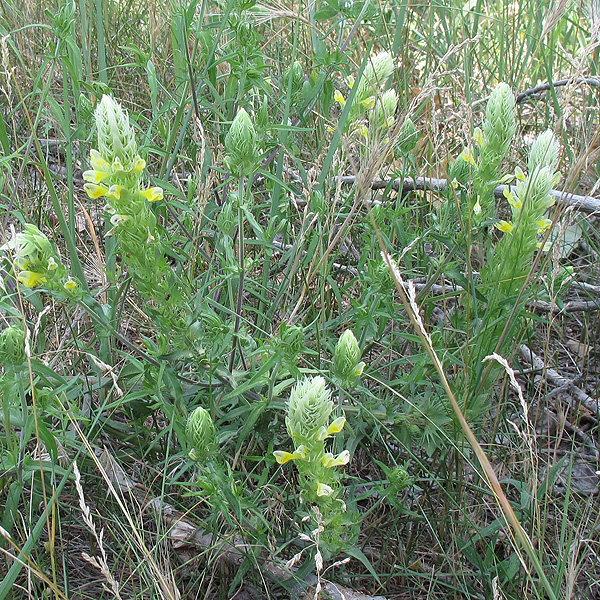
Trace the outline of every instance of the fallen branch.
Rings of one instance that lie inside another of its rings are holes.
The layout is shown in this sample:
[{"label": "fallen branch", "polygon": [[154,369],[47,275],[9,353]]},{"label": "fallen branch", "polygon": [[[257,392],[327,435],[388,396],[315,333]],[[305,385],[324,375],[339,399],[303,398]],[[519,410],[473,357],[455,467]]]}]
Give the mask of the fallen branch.
[{"label": "fallen branch", "polygon": [[591,294],[600,295],[600,286],[587,283],[586,282],[572,281],[570,285],[577,287]]},{"label": "fallen branch", "polygon": [[547,366],[542,358],[538,356],[530,349],[525,345],[520,345],[519,350],[522,357],[535,369],[541,371],[548,381],[563,388],[568,391],[573,401],[571,407],[576,408],[579,403],[597,416],[595,417],[600,417],[600,405],[599,401],[592,398],[585,392],[576,386],[573,381],[560,375],[557,371]]},{"label": "fallen branch", "polygon": [[516,102],[520,103],[534,96],[543,92],[548,91],[552,88],[560,87],[575,83],[588,85],[594,87],[600,86],[600,81],[598,78],[574,77],[572,78],[567,78],[551,82],[544,83],[519,93],[516,97]]},{"label": "fallen branch", "polygon": [[[168,535],[175,549],[191,545],[200,548],[214,559],[235,568],[239,568],[248,554],[248,544],[239,537],[219,537],[204,531],[162,498],[151,498],[149,491],[129,477],[109,452],[105,449],[99,458],[104,470],[112,485],[122,493],[125,498],[129,495],[133,495],[141,506],[154,509],[155,514],[168,526]],[[287,568],[267,559],[257,558],[261,572],[275,582],[286,587],[294,597],[309,599],[313,597],[319,579],[313,575],[306,576],[301,580],[295,577],[297,569],[293,567]],[[321,578],[320,583],[326,597],[332,600],[387,600],[382,596],[371,596]]]},{"label": "fallen branch", "polygon": [[549,312],[555,314],[564,313],[587,312],[591,312],[600,310],[600,301],[570,301],[566,303],[561,307],[555,303],[538,300],[529,304],[529,306],[543,312]]},{"label": "fallen branch", "polygon": [[[213,557],[233,567],[240,567],[247,554],[245,549],[247,545],[241,538],[233,538],[229,541],[223,540],[215,540],[214,536],[201,531],[199,527],[194,525],[185,517],[162,499],[156,498],[150,504],[162,518],[169,528],[169,536],[173,542],[174,549],[186,545],[194,545],[210,551]],[[319,579],[314,575],[305,576],[302,581],[298,580],[292,583],[296,569],[294,567],[287,569],[267,560],[263,560],[260,565],[261,572],[279,584],[287,581],[287,589],[300,598],[311,598]],[[335,600],[387,600],[381,596],[374,597],[331,582],[320,579],[321,588],[325,593],[325,597]]]},{"label": "fallen branch", "polygon": [[[376,180],[372,181],[371,190],[391,189],[404,194],[414,191],[426,191],[443,192],[448,184],[447,179],[441,179],[425,177],[403,178]],[[571,207],[586,213],[600,212],[600,199],[589,196],[584,196],[552,189],[550,194],[554,197],[558,205],[564,207]],[[511,191],[516,192],[516,186],[499,185],[493,190],[496,198],[504,198],[504,190],[508,187]],[[333,179],[339,181],[341,185],[348,186],[354,185],[356,181],[356,176],[340,176]]]}]

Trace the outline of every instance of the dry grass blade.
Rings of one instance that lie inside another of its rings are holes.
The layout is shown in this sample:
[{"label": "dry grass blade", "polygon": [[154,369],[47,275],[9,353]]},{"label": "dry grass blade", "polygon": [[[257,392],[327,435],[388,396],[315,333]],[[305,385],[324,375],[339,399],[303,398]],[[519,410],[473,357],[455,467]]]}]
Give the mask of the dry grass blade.
[{"label": "dry grass blade", "polygon": [[103,536],[104,530],[97,531],[90,509],[85,500],[83,489],[81,483],[81,475],[75,460],[73,466],[75,478],[75,485],[78,495],[80,508],[84,522],[93,535],[98,545],[98,549],[100,553],[100,557],[92,557],[86,553],[82,553],[84,560],[99,570],[109,584],[103,587],[116,598],[120,600],[121,598],[119,586],[112,574],[108,565],[106,553],[103,542]]}]

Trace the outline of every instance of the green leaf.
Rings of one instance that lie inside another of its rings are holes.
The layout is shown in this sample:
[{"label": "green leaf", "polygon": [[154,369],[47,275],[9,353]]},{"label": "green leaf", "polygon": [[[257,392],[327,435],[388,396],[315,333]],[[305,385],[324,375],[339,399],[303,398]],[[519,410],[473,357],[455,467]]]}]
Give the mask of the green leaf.
[{"label": "green leaf", "polygon": [[352,546],[344,549],[345,553],[354,558],[360,561],[374,578],[380,586],[382,584],[378,576],[371,563],[364,553],[356,546]]}]

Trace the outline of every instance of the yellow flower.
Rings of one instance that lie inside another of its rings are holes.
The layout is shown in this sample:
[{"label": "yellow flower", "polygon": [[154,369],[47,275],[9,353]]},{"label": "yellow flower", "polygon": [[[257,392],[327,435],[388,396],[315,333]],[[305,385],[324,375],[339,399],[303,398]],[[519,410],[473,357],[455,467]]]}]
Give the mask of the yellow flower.
[{"label": "yellow flower", "polygon": [[336,89],[334,92],[334,100],[339,103],[342,108],[346,105],[346,101],[344,97],[340,91]]},{"label": "yellow flower", "polygon": [[373,108],[375,105],[376,100],[375,96],[371,96],[362,101],[362,103],[363,107],[368,110]]},{"label": "yellow flower", "polygon": [[78,287],[77,281],[70,277],[64,282],[63,286],[66,290],[71,291],[76,288]]},{"label": "yellow flower", "polygon": [[304,459],[306,456],[306,448],[304,445],[300,445],[293,453],[282,451],[274,451],[273,454],[278,464],[284,464],[292,460],[300,459]]},{"label": "yellow flower", "polygon": [[163,199],[163,192],[162,188],[158,187],[152,187],[147,189],[139,192],[140,194],[150,202],[154,202]]},{"label": "yellow flower", "polygon": [[97,185],[93,183],[85,183],[84,188],[89,197],[93,199],[96,199],[103,196],[106,196],[108,192],[108,188],[102,185]]},{"label": "yellow flower", "polygon": [[329,468],[348,464],[350,457],[349,450],[345,450],[336,456],[331,453],[326,453],[321,460],[324,467]]},{"label": "yellow flower", "polygon": [[343,428],[346,422],[346,418],[342,416],[334,420],[329,426],[327,430],[327,434],[330,435],[340,432]]},{"label": "yellow flower", "polygon": [[100,171],[110,171],[110,165],[100,154],[97,150],[92,149],[90,152],[90,161],[92,165],[96,169]]},{"label": "yellow flower", "polygon": [[517,209],[522,208],[522,202],[519,198],[510,188],[508,185],[504,187],[503,194],[507,199],[507,200],[511,206]]},{"label": "yellow flower", "polygon": [[143,159],[138,155],[137,154],[134,160],[132,170],[135,172],[139,172],[143,171],[146,165],[146,161]]},{"label": "yellow flower", "polygon": [[84,181],[90,182],[96,184],[101,182],[110,176],[111,174],[110,172],[98,170],[88,170],[83,173],[83,177]]},{"label": "yellow flower", "polygon": [[539,228],[538,233],[542,233],[548,230],[552,225],[552,221],[549,219],[542,219],[542,220],[535,221]]},{"label": "yellow flower", "polygon": [[464,161],[470,164],[475,165],[476,165],[475,159],[472,152],[469,148],[465,148],[461,154],[462,157]]},{"label": "yellow flower", "polygon": [[478,145],[482,145],[484,141],[482,130],[478,127],[477,126],[474,130],[473,134],[473,138],[475,142],[477,142]]},{"label": "yellow flower", "polygon": [[115,184],[114,183],[109,189],[106,195],[111,198],[120,199],[121,192],[124,188],[126,186]]},{"label": "yellow flower", "polygon": [[17,280],[22,283],[25,287],[32,288],[39,284],[46,282],[47,280],[46,276],[41,273],[30,271],[21,271],[18,275]]},{"label": "yellow flower", "polygon": [[481,204],[480,203],[478,199],[477,201],[473,208],[473,212],[477,215],[481,214],[482,210]]},{"label": "yellow flower", "polygon": [[125,169],[118,155],[113,159],[112,168],[113,172],[122,171],[126,170]]},{"label": "yellow flower", "polygon": [[526,175],[523,171],[518,165],[515,169],[515,175],[518,181],[525,181],[526,177]]},{"label": "yellow flower", "polygon": [[360,125],[356,130],[356,132],[360,135],[362,135],[365,139],[366,141],[368,138],[368,128],[364,125]]},{"label": "yellow flower", "polygon": [[317,486],[317,496],[323,497],[324,496],[330,496],[333,494],[334,490],[329,486],[325,484],[323,484],[319,482]]},{"label": "yellow flower", "polygon": [[506,233],[512,233],[514,229],[514,226],[506,221],[502,220],[495,224],[498,229]]},{"label": "yellow flower", "polygon": [[111,224],[115,227],[119,226],[119,225],[132,218],[128,215],[126,215],[114,214],[110,219]]}]

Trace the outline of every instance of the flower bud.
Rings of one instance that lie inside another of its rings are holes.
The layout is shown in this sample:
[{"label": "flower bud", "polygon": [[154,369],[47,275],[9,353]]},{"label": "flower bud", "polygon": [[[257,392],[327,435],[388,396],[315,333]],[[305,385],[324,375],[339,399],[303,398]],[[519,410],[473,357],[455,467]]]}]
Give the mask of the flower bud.
[{"label": "flower bud", "polygon": [[122,170],[126,171],[133,170],[138,163],[137,144],[134,131],[127,114],[120,105],[108,95],[104,95],[95,110],[95,118],[98,134],[99,154],[116,170]]},{"label": "flower bud", "polygon": [[34,224],[25,224],[23,232],[18,233],[8,242],[0,248],[0,250],[10,250],[14,252],[13,258],[15,266],[19,271],[17,277],[18,281],[26,287],[33,288],[40,284],[47,283],[49,288],[55,287],[55,283],[61,279],[65,272],[65,268],[60,262],[56,253],[49,239]]},{"label": "flower bud", "polygon": [[394,68],[393,59],[391,53],[387,51],[383,51],[378,54],[369,60],[363,72],[363,80],[368,85],[372,95],[381,89],[393,72]]},{"label": "flower bud", "polygon": [[415,147],[418,139],[418,135],[413,121],[408,117],[404,122],[400,130],[397,147],[404,155],[411,153]]},{"label": "flower bud", "polygon": [[346,385],[350,385],[356,378],[362,374],[365,364],[360,362],[361,352],[356,338],[351,330],[346,330],[339,339],[334,352],[333,361],[333,373]]},{"label": "flower bud", "polygon": [[11,365],[15,366],[23,364],[26,360],[25,349],[25,334],[23,328],[19,326],[9,326],[0,332],[0,365]]},{"label": "flower bud", "polygon": [[458,156],[451,166],[448,172],[448,180],[451,182],[455,181],[464,186],[468,184],[472,177],[472,169],[473,165],[471,160],[472,154],[471,149],[465,148]]},{"label": "flower bud", "polygon": [[289,358],[294,358],[304,350],[304,332],[302,328],[297,326],[289,326],[283,323],[281,327],[279,345],[283,352],[289,356]]},{"label": "flower bud", "polygon": [[559,146],[554,134],[551,130],[547,130],[537,136],[531,147],[528,162],[528,168],[530,172],[534,171],[536,167],[548,167],[552,172],[556,169],[558,161]]},{"label": "flower bud", "polygon": [[211,417],[207,410],[199,406],[189,415],[186,427],[186,438],[192,449],[189,454],[190,458],[197,461],[203,461],[211,458],[217,452],[216,435],[215,427]]},{"label": "flower bud", "polygon": [[500,83],[493,91],[490,96],[486,109],[486,118],[483,125],[483,136],[484,142],[493,144],[494,146],[501,145],[503,150],[496,148],[503,157],[516,129],[515,121],[516,117],[516,104],[513,92],[509,86],[505,83]]},{"label": "flower bud", "polygon": [[217,227],[222,234],[231,236],[237,224],[236,220],[236,216],[233,204],[233,194],[230,194],[230,199],[221,208],[217,215],[216,220]]},{"label": "flower bud", "polygon": [[228,168],[232,174],[236,177],[248,176],[253,174],[258,163],[258,155],[257,134],[250,118],[244,108],[240,108],[225,138],[225,161]]},{"label": "flower bud", "polygon": [[375,99],[375,104],[373,110],[373,117],[375,125],[378,129],[382,129],[387,130],[393,125],[395,113],[397,108],[398,99],[395,90],[389,89]]},{"label": "flower bud", "polygon": [[399,465],[389,471],[387,475],[389,484],[389,488],[390,493],[395,494],[407,487],[412,485],[413,481],[405,466]]},{"label": "flower bud", "polygon": [[367,108],[369,108],[371,102],[370,97],[378,98],[381,94],[382,89],[393,72],[394,68],[393,59],[391,53],[384,51],[370,58],[365,66],[353,101],[348,120],[349,123],[352,123],[362,116]]},{"label": "flower bud", "polygon": [[282,89],[287,90],[289,85],[290,88],[292,103],[297,102],[301,93],[304,80],[304,71],[300,62],[294,61],[290,67],[285,71],[282,82]]},{"label": "flower bud", "polygon": [[317,439],[320,429],[327,429],[329,418],[333,409],[333,403],[330,397],[330,392],[327,388],[325,380],[321,375],[313,378],[305,378],[293,387],[288,404],[288,415],[286,419],[286,426],[290,435],[295,442],[311,444],[312,438]]}]

